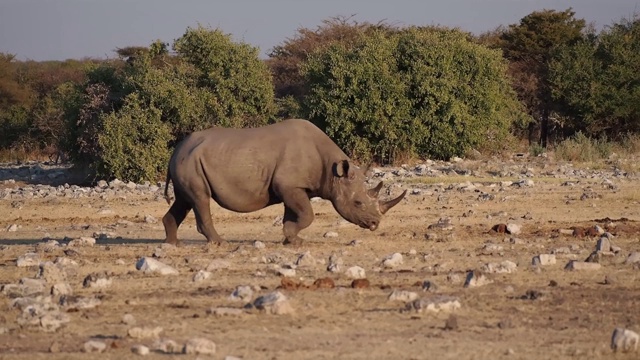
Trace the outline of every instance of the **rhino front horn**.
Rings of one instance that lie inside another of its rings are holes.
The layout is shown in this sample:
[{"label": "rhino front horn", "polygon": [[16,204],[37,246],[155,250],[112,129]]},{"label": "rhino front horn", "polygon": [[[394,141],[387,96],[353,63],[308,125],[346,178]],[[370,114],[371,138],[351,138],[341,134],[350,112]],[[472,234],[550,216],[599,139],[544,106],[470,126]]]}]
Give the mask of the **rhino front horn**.
[{"label": "rhino front horn", "polygon": [[407,190],[405,190],[401,195],[394,199],[387,201],[383,202],[381,201],[379,202],[380,206],[380,210],[381,214],[385,214],[391,208],[396,205],[403,199],[406,194]]}]

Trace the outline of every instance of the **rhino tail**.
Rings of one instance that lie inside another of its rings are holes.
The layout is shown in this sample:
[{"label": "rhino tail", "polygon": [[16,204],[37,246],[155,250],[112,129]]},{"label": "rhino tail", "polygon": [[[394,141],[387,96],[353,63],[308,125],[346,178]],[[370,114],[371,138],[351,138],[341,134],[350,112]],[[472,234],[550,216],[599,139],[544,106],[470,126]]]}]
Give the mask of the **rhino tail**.
[{"label": "rhino tail", "polygon": [[167,202],[167,204],[171,204],[170,198],[168,194],[168,189],[169,183],[171,180],[170,170],[168,168],[165,184],[164,197]]}]

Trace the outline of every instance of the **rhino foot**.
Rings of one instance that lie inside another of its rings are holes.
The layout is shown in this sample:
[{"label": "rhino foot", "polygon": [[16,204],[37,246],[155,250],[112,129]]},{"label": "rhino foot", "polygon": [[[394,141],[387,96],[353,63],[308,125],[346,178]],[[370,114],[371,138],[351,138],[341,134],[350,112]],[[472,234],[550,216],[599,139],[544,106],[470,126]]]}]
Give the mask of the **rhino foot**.
[{"label": "rhino foot", "polygon": [[290,237],[286,238],[283,242],[283,245],[290,246],[295,246],[293,247],[301,246],[303,243],[303,239],[297,236],[292,236],[294,237]]}]

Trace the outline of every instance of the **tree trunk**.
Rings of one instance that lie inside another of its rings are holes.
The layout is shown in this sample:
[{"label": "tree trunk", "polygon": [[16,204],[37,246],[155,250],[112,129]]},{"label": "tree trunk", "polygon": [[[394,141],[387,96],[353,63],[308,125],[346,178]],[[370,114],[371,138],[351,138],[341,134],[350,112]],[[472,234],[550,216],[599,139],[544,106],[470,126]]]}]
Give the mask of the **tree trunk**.
[{"label": "tree trunk", "polygon": [[546,109],[543,109],[540,121],[540,144],[542,148],[546,148],[547,147],[547,143],[549,132],[549,119],[550,113],[547,107]]}]

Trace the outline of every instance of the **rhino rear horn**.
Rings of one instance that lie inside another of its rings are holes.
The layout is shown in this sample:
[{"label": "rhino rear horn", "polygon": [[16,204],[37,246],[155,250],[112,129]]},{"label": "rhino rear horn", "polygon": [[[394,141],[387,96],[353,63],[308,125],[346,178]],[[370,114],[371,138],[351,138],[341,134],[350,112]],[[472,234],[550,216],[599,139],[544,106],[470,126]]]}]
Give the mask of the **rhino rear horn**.
[{"label": "rhino rear horn", "polygon": [[378,197],[379,192],[381,189],[383,185],[383,181],[380,181],[378,185],[376,187],[372,188],[367,191],[368,196],[374,199]]},{"label": "rhino rear horn", "polygon": [[407,190],[405,190],[401,195],[394,199],[387,201],[383,202],[381,201],[379,202],[380,206],[380,210],[381,214],[385,214],[391,208],[396,205],[403,199],[406,194]]}]

